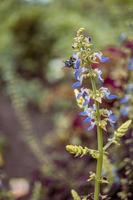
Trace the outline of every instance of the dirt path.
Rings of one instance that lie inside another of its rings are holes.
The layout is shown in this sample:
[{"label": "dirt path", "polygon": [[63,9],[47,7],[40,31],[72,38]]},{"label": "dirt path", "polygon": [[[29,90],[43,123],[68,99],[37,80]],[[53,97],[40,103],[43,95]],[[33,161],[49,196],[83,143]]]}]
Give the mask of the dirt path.
[{"label": "dirt path", "polygon": [[[13,108],[10,102],[6,96],[1,95],[0,102],[0,134],[4,135],[7,139],[8,144],[7,145],[5,153],[5,165],[4,167],[7,174],[9,178],[12,177],[29,177],[33,170],[35,170],[38,166],[38,162],[28,146],[23,140],[20,133],[22,132],[22,128],[19,123],[17,119]],[[37,136],[41,139],[42,134],[46,134],[46,133],[50,128],[51,130],[51,125],[49,121],[50,116],[44,116],[39,113],[35,112],[37,111],[32,110],[30,114],[31,114],[35,132],[37,133]]]}]

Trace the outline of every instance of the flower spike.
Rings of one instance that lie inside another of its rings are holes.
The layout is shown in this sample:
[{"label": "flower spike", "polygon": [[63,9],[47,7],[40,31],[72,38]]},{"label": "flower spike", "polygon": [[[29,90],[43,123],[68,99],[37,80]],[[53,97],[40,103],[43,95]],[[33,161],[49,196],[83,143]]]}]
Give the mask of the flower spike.
[{"label": "flower spike", "polygon": [[[102,177],[103,159],[105,162],[105,157],[107,154],[106,150],[110,145],[114,143],[118,143],[118,141],[125,133],[128,129],[131,122],[130,120],[125,123],[116,130],[113,137],[109,139],[107,145],[103,146],[104,141],[103,136],[103,132],[107,132],[108,125],[107,127],[109,121],[112,130],[117,120],[117,118],[111,111],[106,108],[102,108],[102,104],[103,100],[113,100],[117,99],[117,96],[111,93],[108,88],[102,86],[104,81],[102,76],[102,72],[99,68],[99,64],[109,61],[109,58],[105,57],[101,52],[95,52],[92,48],[92,42],[85,32],[85,28],[80,28],[77,33],[72,46],[75,53],[73,55],[70,60],[67,60],[66,63],[67,67],[72,68],[74,72],[75,81],[73,85],[75,95],[77,104],[82,111],[80,112],[80,116],[84,117],[84,121],[87,125],[87,131],[92,131],[96,126],[97,132],[98,148],[97,150],[89,149],[89,148],[76,145],[67,145],[66,150],[71,154],[75,155],[75,157],[79,156],[81,157],[85,155],[90,155],[97,160],[97,168],[96,173],[91,172],[89,180],[95,180],[94,200],[99,200],[100,194],[100,183],[108,183],[107,177]],[[80,196],[72,189],[72,195],[74,200],[81,200]],[[84,79],[90,79],[90,88],[84,88]],[[126,108],[126,110],[121,110],[125,116],[128,112],[130,108]],[[128,101],[128,95],[122,101],[123,103]],[[132,69],[132,59],[129,63],[129,68]],[[133,90],[133,86],[129,86],[128,90]],[[107,165],[107,158],[106,163]]]}]

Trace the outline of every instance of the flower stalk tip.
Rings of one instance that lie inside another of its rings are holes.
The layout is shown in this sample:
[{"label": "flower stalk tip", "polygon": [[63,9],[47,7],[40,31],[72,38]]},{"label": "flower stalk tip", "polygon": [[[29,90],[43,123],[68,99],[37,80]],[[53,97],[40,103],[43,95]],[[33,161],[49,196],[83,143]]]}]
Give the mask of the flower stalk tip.
[{"label": "flower stalk tip", "polygon": [[132,120],[129,120],[127,121],[120,126],[114,133],[114,134],[116,138],[120,138],[124,136],[129,128],[132,122]]}]

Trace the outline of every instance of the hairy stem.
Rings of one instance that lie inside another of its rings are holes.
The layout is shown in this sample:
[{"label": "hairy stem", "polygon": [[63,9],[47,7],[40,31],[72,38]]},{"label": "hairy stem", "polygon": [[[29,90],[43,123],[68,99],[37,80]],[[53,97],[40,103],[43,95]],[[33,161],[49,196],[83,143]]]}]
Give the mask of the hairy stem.
[{"label": "hairy stem", "polygon": [[[98,148],[99,156],[97,160],[96,175],[95,181],[94,196],[94,200],[99,200],[100,188],[100,183],[102,171],[103,157],[103,135],[102,130],[97,123],[97,138]],[[100,120],[99,105],[100,104],[96,101],[95,100],[96,110],[97,122],[101,121]],[[91,77],[91,82],[92,88],[94,93],[96,94],[96,80]]]}]

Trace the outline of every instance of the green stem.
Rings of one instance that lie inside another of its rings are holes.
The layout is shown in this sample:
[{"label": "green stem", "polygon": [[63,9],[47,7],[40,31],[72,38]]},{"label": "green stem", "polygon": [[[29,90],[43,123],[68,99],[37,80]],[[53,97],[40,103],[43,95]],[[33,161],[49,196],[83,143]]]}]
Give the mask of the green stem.
[{"label": "green stem", "polygon": [[100,181],[102,172],[103,156],[103,139],[102,130],[98,125],[97,128],[97,132],[98,144],[98,148],[99,156],[97,162],[96,173],[95,184],[94,199],[94,200],[98,200],[99,199],[100,187]]},{"label": "green stem", "polygon": [[[103,157],[103,137],[102,130],[97,123],[97,134],[98,148],[99,156],[97,160],[96,174],[95,183],[94,196],[94,200],[99,200],[100,188],[100,183],[102,171]],[[99,104],[96,100],[95,102],[96,108],[96,112],[97,120],[99,123],[100,119],[99,106]],[[96,80],[91,77],[91,82],[93,91],[96,95]]]}]

